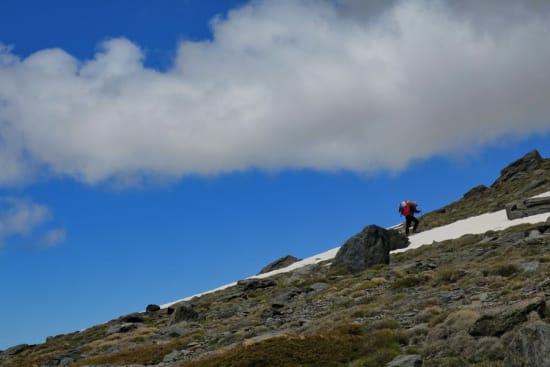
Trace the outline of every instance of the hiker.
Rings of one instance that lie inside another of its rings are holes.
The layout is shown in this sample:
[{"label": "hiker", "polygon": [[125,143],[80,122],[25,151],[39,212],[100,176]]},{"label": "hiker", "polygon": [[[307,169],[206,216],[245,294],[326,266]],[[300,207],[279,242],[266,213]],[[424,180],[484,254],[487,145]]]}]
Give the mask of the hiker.
[{"label": "hiker", "polygon": [[399,211],[401,215],[405,216],[406,221],[405,222],[405,233],[408,237],[409,233],[409,229],[412,223],[413,225],[413,231],[415,234],[419,223],[418,219],[414,215],[415,213],[419,213],[422,211],[417,208],[417,203],[409,200],[405,200],[400,204]]}]

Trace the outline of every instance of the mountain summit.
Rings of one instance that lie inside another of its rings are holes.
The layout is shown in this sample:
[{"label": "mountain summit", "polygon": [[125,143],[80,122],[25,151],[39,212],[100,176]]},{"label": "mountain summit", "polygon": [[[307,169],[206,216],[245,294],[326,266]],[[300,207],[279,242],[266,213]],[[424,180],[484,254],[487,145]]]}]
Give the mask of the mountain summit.
[{"label": "mountain summit", "polygon": [[[358,267],[347,261],[335,263],[339,248],[302,260],[291,258],[286,268],[274,267],[264,268],[261,274],[209,292],[164,306],[148,305],[145,312],[134,313],[82,331],[50,337],[43,344],[14,346],[0,353],[0,366],[8,367],[153,366],[157,367],[272,366],[394,366],[479,366],[550,366],[550,310],[547,305],[550,294],[550,159],[545,159],[535,150],[504,168],[491,186],[477,186],[466,192],[461,199],[421,217],[420,233],[409,238],[411,244],[403,248],[384,243],[383,250],[390,255],[375,263],[363,259],[368,266]],[[375,233],[390,241],[385,229],[368,225],[365,231],[350,238],[349,244],[361,241],[379,243],[371,237]],[[373,256],[360,247],[355,256]],[[349,252],[338,257],[350,259]]]}]

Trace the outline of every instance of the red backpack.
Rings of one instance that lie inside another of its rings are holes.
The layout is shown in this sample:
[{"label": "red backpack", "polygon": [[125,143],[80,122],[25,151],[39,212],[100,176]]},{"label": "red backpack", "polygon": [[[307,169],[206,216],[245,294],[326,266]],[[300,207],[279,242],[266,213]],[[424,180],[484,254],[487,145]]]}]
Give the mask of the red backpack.
[{"label": "red backpack", "polygon": [[402,209],[402,213],[404,216],[408,216],[412,215],[414,210],[413,207],[413,203],[409,202],[408,201]]}]

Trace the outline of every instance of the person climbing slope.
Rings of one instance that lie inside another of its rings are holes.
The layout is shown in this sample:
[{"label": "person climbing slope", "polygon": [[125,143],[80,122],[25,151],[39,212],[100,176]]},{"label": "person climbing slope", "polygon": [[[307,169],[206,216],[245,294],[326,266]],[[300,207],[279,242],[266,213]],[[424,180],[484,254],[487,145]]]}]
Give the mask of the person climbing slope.
[{"label": "person climbing slope", "polygon": [[408,237],[409,233],[409,229],[412,223],[413,225],[413,232],[416,232],[418,227],[419,221],[414,215],[415,213],[419,213],[422,211],[418,209],[416,202],[412,202],[409,200],[405,200],[400,204],[399,211],[401,215],[405,216],[405,233]]}]

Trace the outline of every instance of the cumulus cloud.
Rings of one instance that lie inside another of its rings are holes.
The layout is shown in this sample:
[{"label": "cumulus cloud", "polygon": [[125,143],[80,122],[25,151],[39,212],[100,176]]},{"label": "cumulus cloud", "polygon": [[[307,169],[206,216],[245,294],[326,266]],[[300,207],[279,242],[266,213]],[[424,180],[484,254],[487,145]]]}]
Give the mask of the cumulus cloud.
[{"label": "cumulus cloud", "polygon": [[123,38],[103,42],[92,60],[79,60],[60,49],[40,50],[26,58],[19,58],[9,47],[0,47],[0,165],[0,184],[15,183],[43,171],[92,183],[118,177],[153,174],[174,177],[190,174],[210,174],[257,167],[268,169],[298,168],[367,170],[404,168],[411,160],[470,149],[506,136],[523,136],[550,131],[550,6],[540,1],[453,1],[259,0],[212,21],[213,39],[179,44],[173,67],[164,73],[144,66],[144,52],[135,44]]}]

